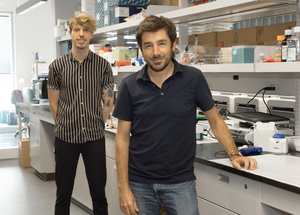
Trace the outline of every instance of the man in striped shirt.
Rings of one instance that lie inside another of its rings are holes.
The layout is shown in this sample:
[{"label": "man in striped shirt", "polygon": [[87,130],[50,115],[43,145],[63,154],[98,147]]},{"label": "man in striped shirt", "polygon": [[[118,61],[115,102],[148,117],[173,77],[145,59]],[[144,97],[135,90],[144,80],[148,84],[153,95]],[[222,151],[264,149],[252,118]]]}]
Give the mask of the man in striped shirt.
[{"label": "man in striped shirt", "polygon": [[105,142],[104,133],[105,123],[113,107],[113,77],[110,65],[107,61],[89,50],[89,43],[92,38],[97,26],[95,19],[91,16],[81,11],[69,20],[70,34],[72,41],[72,50],[67,54],[57,59],[49,65],[48,92],[51,112],[55,121],[54,131],[55,133],[55,139],[56,181],[57,189],[55,209],[55,215],[69,215],[70,204],[79,156],[81,152],[84,163],[90,191],[93,203],[93,210],[95,215],[103,215],[108,214],[107,209],[107,202],[105,194],[106,174]]}]

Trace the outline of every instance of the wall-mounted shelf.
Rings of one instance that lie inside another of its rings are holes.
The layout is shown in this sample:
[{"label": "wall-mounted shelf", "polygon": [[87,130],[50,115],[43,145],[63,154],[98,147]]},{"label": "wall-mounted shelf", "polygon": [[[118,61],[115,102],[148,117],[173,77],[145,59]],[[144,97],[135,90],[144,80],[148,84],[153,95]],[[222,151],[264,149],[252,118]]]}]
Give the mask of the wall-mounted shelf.
[{"label": "wall-mounted shelf", "polygon": [[[193,65],[189,65],[201,70],[204,73],[256,73],[254,72],[261,73],[300,73],[300,62],[286,62],[284,63],[259,63],[253,64],[255,63],[241,64],[205,64],[201,65],[197,64]],[[115,76],[119,73],[133,73],[138,71],[143,67],[135,66],[125,66],[123,67],[113,67],[112,69]]]},{"label": "wall-mounted shelf", "polygon": [[[297,6],[294,5],[299,1],[295,0],[218,0],[218,1],[191,7],[175,10],[169,12],[158,14],[156,15],[158,16],[162,15],[172,20],[176,24],[194,22],[208,22],[216,20],[229,21],[238,21],[248,19],[259,18],[276,14],[282,14],[295,13],[297,10]],[[135,34],[136,29],[142,19],[132,21],[109,26],[101,28],[98,28],[94,35],[94,38],[103,38],[113,37],[117,35],[124,35]],[[69,35],[57,38],[58,43],[66,40],[71,40]]]}]

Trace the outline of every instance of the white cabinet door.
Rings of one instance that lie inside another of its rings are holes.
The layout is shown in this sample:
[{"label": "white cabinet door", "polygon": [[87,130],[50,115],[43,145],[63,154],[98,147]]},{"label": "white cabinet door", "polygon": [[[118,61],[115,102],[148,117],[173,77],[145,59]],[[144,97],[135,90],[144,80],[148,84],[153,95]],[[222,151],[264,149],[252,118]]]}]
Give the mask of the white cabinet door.
[{"label": "white cabinet door", "polygon": [[237,215],[239,214],[230,211],[217,205],[206,200],[198,197],[198,204],[200,215]]},{"label": "white cabinet door", "polygon": [[300,213],[300,195],[292,192],[263,183],[262,182],[260,187],[261,189],[261,215],[283,215],[292,214],[299,215]]},{"label": "white cabinet door", "polygon": [[105,192],[106,190],[106,194],[108,205],[108,210],[109,214],[116,215],[124,215],[121,211],[119,205],[119,199],[118,182],[117,175],[116,164],[115,160],[109,157],[106,157],[107,173],[107,182]]},{"label": "white cabinet door", "polygon": [[40,171],[40,135],[39,126],[31,122],[30,123],[30,163],[32,167],[36,170]]},{"label": "white cabinet door", "polygon": [[86,176],[84,163],[82,157],[82,155],[80,155],[77,167],[77,170],[74,185],[72,197],[79,202],[91,210],[92,210],[92,203],[90,194],[89,189],[88,182]]},{"label": "white cabinet door", "polygon": [[197,178],[196,183],[197,195],[200,197],[227,209],[243,215],[251,215],[258,214],[259,208],[258,182],[224,171],[208,166],[199,163],[195,163],[195,173]]}]

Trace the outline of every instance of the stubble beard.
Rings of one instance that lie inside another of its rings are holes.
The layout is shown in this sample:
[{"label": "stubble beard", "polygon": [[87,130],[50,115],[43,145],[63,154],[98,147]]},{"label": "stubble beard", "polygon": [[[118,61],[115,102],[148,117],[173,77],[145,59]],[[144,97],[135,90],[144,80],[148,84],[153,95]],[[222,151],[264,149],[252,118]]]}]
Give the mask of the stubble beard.
[{"label": "stubble beard", "polygon": [[167,57],[165,59],[165,62],[162,67],[158,68],[156,68],[154,67],[155,63],[149,63],[151,62],[150,60],[159,59],[164,59],[161,55],[158,55],[154,56],[149,60],[147,60],[145,57],[145,60],[147,64],[151,69],[152,70],[156,72],[160,72],[164,70],[169,64],[172,58],[172,51],[171,49],[170,55]]}]

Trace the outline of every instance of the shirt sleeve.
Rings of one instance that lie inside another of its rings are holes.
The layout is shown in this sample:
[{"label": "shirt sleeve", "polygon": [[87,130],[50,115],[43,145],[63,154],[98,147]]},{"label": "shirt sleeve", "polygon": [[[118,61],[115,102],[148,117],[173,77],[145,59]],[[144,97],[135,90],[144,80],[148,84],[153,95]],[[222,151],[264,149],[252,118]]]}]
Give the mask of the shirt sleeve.
[{"label": "shirt sleeve", "polygon": [[56,90],[60,90],[60,80],[57,70],[53,68],[53,63],[49,65],[48,79],[47,84],[47,88]]},{"label": "shirt sleeve", "polygon": [[196,89],[196,103],[199,108],[203,111],[207,111],[214,107],[214,101],[212,97],[211,92],[209,88],[206,80],[201,71],[199,74],[198,81]]},{"label": "shirt sleeve", "polygon": [[104,68],[102,82],[102,90],[104,90],[112,86],[114,82],[114,80],[112,70],[108,62],[106,62],[106,64]]},{"label": "shirt sleeve", "polygon": [[132,114],[133,106],[131,100],[132,102],[128,89],[127,85],[123,79],[118,91],[116,102],[113,113],[113,116],[119,119],[126,121],[132,121]]}]

